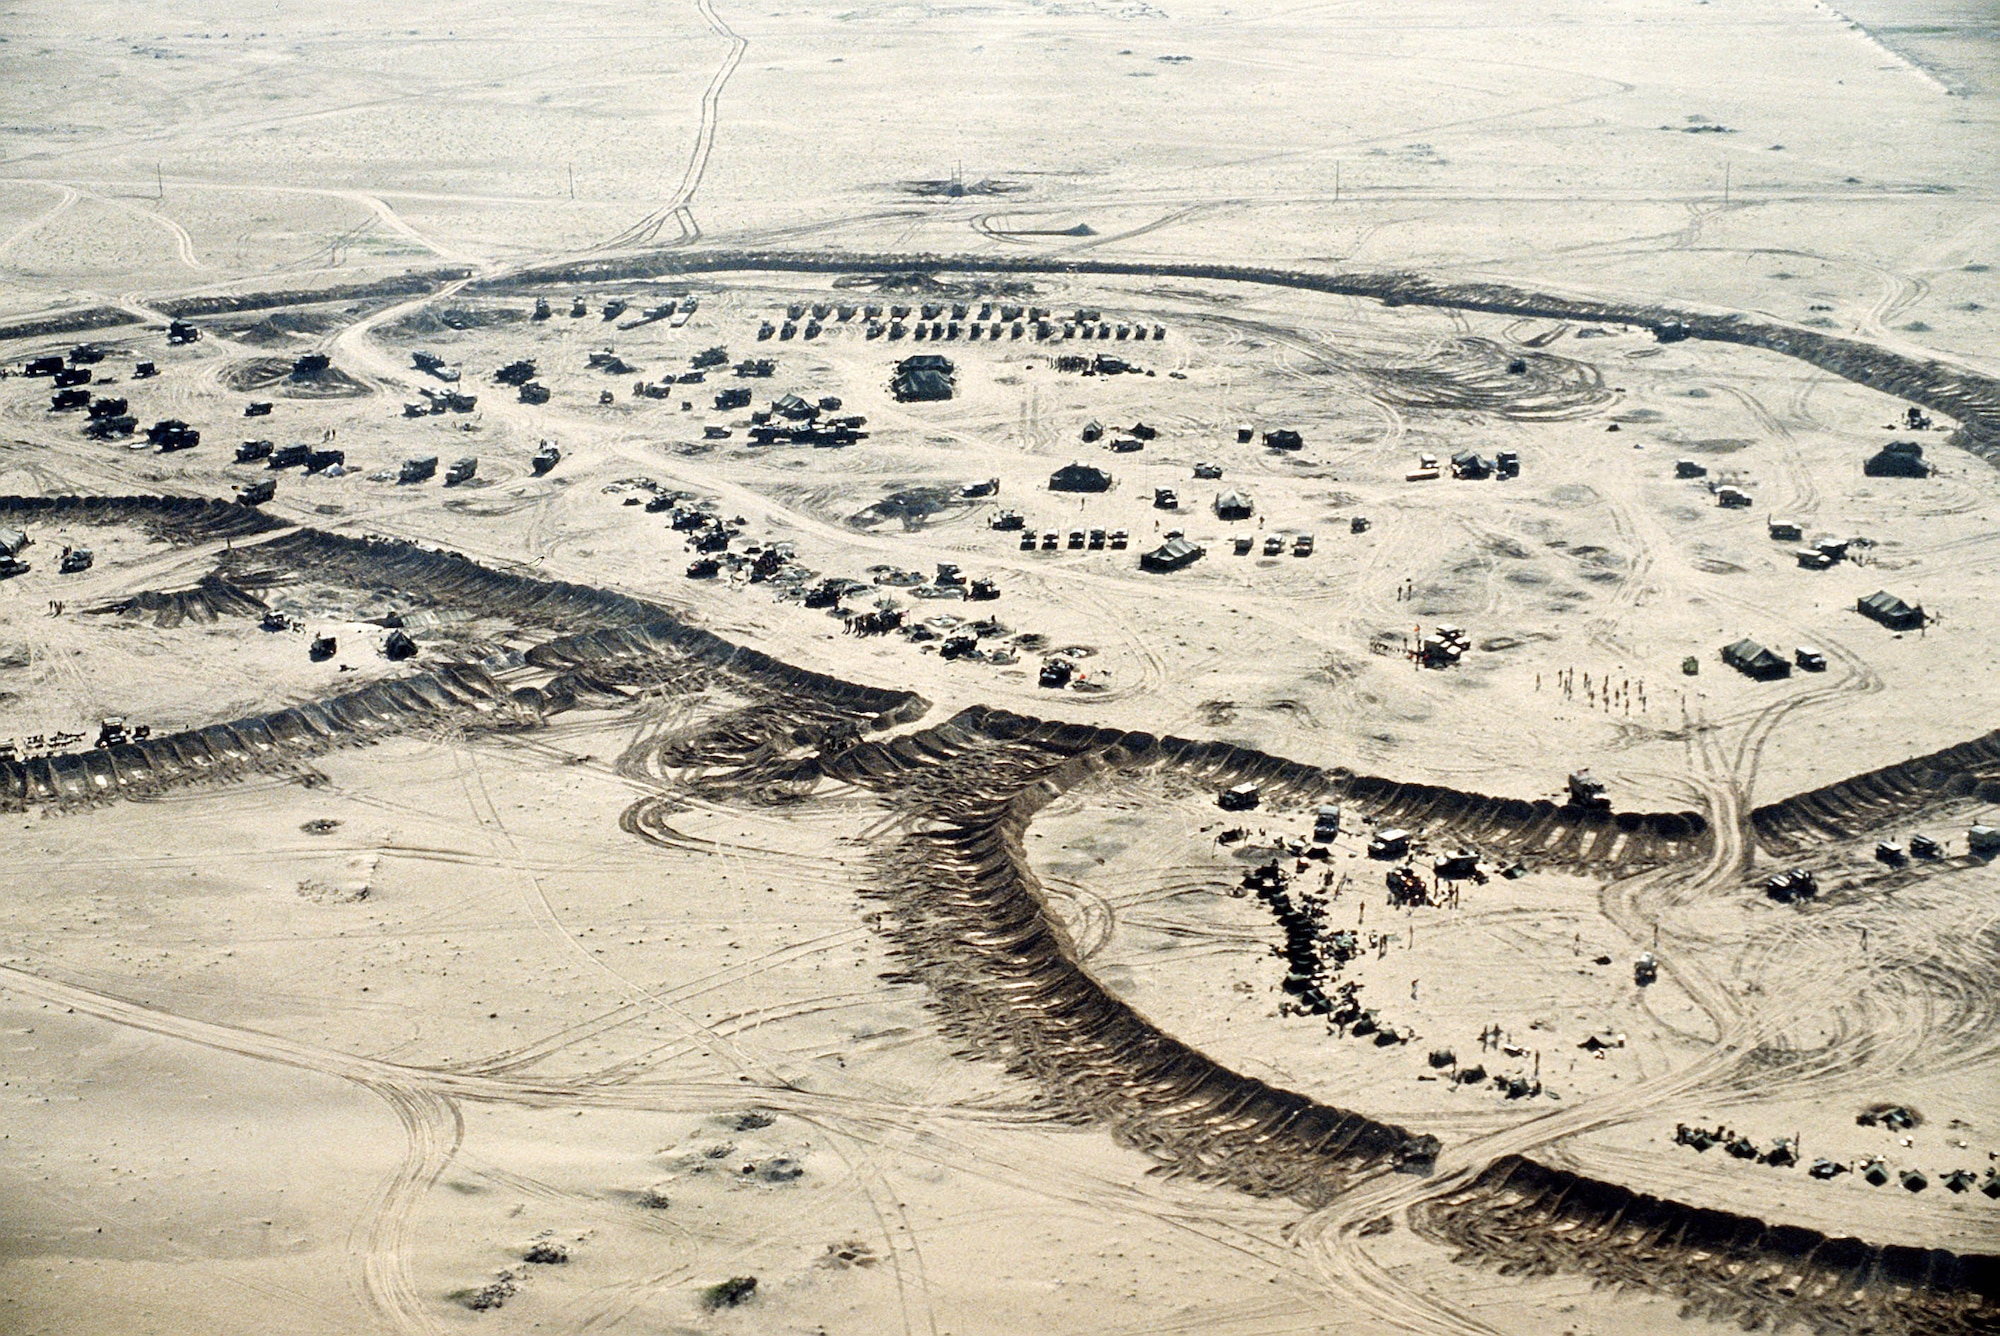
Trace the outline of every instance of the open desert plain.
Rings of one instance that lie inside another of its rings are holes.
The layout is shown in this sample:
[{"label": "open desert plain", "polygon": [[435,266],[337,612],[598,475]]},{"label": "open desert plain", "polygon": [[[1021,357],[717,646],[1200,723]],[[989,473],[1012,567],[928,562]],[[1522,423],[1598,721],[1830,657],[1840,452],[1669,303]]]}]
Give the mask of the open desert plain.
[{"label": "open desert plain", "polygon": [[789,1333],[846,1336],[1684,1333],[1730,1328],[1902,1336],[2000,1331],[2000,24],[1964,0],[1438,0],[1417,4],[1084,0],[354,4],[15,4],[0,42],[0,1333],[172,1334]]}]

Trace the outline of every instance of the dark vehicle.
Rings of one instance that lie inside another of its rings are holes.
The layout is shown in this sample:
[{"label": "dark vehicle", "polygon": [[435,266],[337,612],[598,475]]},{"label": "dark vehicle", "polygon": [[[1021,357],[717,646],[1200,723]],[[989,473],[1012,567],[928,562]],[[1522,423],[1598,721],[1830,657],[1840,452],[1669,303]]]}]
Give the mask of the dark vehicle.
[{"label": "dark vehicle", "polygon": [[93,419],[117,417],[126,415],[128,408],[127,399],[121,398],[98,398],[88,406],[88,416]]},{"label": "dark vehicle", "polygon": [[1396,828],[1380,830],[1367,844],[1367,856],[1373,859],[1399,859],[1407,855],[1411,836],[1408,831]]},{"label": "dark vehicle", "polygon": [[714,577],[719,573],[720,563],[714,557],[702,557],[689,564],[685,573],[689,579],[706,579]]},{"label": "dark vehicle", "polygon": [[1765,885],[1767,896],[1781,903],[1787,903],[1815,898],[1819,890],[1815,874],[1806,869],[1795,868],[1768,878]]},{"label": "dark vehicle", "polygon": [[1252,809],[1258,806],[1261,800],[1259,787],[1253,784],[1245,783],[1231,787],[1219,794],[1217,800],[1218,806],[1224,810],[1235,811]]},{"label": "dark vehicle", "polygon": [[77,388],[59,390],[51,397],[50,412],[71,412],[87,408],[91,400],[90,390]]},{"label": "dark vehicle", "polygon": [[507,364],[495,371],[494,378],[497,383],[518,386],[524,385],[535,377],[537,370],[534,360],[522,359]]},{"label": "dark vehicle", "polygon": [[59,572],[65,574],[79,573],[90,569],[94,562],[94,555],[90,549],[77,547],[67,550],[60,559]]},{"label": "dark vehicle", "polygon": [[107,440],[115,436],[129,436],[137,429],[137,419],[129,414],[107,417],[93,418],[85,428],[85,434],[96,439]]},{"label": "dark vehicle", "polygon": [[1585,769],[1569,774],[1567,785],[1571,805],[1585,810],[1608,810],[1610,806],[1604,783],[1593,776]]},{"label": "dark vehicle", "polygon": [[276,448],[268,453],[268,468],[276,470],[305,465],[312,454],[312,449],[308,444],[296,443]]},{"label": "dark vehicle", "polygon": [[135,364],[133,375],[135,379],[151,378],[158,375],[158,369],[153,361],[140,361]]},{"label": "dark vehicle", "polygon": [[200,432],[182,421],[169,419],[157,423],[148,430],[148,442],[158,445],[162,453],[194,448],[200,442]]},{"label": "dark vehicle", "polygon": [[1454,880],[1473,879],[1477,874],[1478,855],[1473,851],[1461,849],[1436,858],[1433,863],[1434,874],[1441,879]]},{"label": "dark vehicle", "polygon": [[91,382],[94,374],[86,367],[64,367],[52,374],[53,383],[59,388],[86,384]]},{"label": "dark vehicle", "polygon": [[310,450],[305,462],[305,472],[309,474],[322,473],[336,466],[345,467],[345,458],[344,451],[339,449],[318,449]]},{"label": "dark vehicle", "polygon": [[544,475],[551,471],[561,459],[561,452],[554,443],[544,442],[531,461],[531,469],[534,475],[539,476]]},{"label": "dark vehicle", "polygon": [[168,332],[168,341],[170,345],[181,345],[198,341],[202,336],[200,330],[189,322],[176,319],[171,321]]},{"label": "dark vehicle", "polygon": [[333,657],[337,650],[337,642],[334,636],[322,633],[314,638],[309,649],[309,659],[314,662],[323,662]]},{"label": "dark vehicle", "polygon": [[272,499],[275,494],[276,484],[274,480],[265,479],[239,485],[236,489],[236,498],[239,503],[248,506],[256,506]]},{"label": "dark vehicle", "polygon": [[28,359],[25,365],[23,375],[30,377],[53,377],[65,368],[64,359],[56,354]]},{"label": "dark vehicle", "polygon": [[244,416],[249,417],[258,417],[271,415],[274,407],[273,403],[269,401],[253,401],[245,405]]},{"label": "dark vehicle", "polygon": [[551,397],[551,392],[547,387],[535,382],[529,382],[519,386],[518,397],[519,402],[532,405],[539,405],[548,403]]},{"label": "dark vehicle", "polygon": [[1068,658],[1054,657],[1044,661],[1039,671],[1038,685],[1044,688],[1059,689],[1069,684],[1074,674],[1074,665]]},{"label": "dark vehicle", "polygon": [[471,480],[477,472],[478,460],[473,456],[465,456],[455,461],[447,471],[444,480],[444,486],[455,486]]},{"label": "dark vehicle", "polygon": [[412,353],[413,366],[445,383],[456,383],[461,379],[460,370],[447,366],[442,358],[425,350]]},{"label": "dark vehicle", "polygon": [[416,457],[403,461],[399,469],[398,482],[405,485],[425,481],[436,475],[438,460],[435,455]]},{"label": "dark vehicle", "polygon": [[383,656],[391,661],[400,661],[414,658],[418,652],[416,644],[406,633],[399,629],[391,630],[383,645]]}]

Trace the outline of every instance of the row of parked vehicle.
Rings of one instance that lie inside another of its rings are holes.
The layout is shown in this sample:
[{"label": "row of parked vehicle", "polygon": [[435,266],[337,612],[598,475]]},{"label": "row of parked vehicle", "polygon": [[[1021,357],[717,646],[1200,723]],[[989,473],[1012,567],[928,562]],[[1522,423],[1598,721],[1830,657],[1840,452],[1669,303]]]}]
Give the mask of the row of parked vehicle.
[{"label": "row of parked vehicle", "polygon": [[[1124,528],[1108,531],[1102,528],[1070,530],[1067,535],[1067,549],[1072,550],[1125,550],[1129,544],[1129,534]],[[1061,531],[1051,529],[1038,535],[1034,530],[1023,530],[1020,542],[1020,551],[1055,551],[1062,547],[1064,536]]]}]

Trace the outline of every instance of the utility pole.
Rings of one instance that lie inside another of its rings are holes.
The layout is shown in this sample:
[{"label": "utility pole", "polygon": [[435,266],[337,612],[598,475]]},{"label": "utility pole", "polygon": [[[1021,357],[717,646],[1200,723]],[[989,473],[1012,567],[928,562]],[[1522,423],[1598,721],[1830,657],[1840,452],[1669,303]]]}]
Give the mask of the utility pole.
[{"label": "utility pole", "polygon": [[1723,197],[1723,202],[1726,207],[1729,202],[1730,190],[1730,170],[1731,164],[1725,160],[1725,173]]},{"label": "utility pole", "polygon": [[1336,160],[1335,165],[1334,200],[1337,204],[1339,202],[1341,181],[1341,166],[1339,160]]},{"label": "utility pole", "polygon": [[156,160],[156,199],[164,199],[163,180],[163,164]]},{"label": "utility pole", "polygon": [[574,168],[572,163],[568,167],[569,197],[573,202],[576,198]]}]

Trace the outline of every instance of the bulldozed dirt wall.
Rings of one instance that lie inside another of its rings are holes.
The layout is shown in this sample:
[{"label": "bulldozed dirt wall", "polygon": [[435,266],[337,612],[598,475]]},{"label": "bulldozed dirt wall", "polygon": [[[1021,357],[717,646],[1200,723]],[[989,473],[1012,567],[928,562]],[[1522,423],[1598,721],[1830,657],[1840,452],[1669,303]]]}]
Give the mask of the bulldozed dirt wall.
[{"label": "bulldozed dirt wall", "polygon": [[1411,1214],[1418,1232],[1456,1249],[1459,1260],[1519,1274],[1584,1273],[1600,1284],[1656,1290],[1681,1297],[1686,1316],[1736,1324],[1745,1330],[1799,1326],[1809,1331],[1839,1333],[1944,1333],[1992,1331],[2000,1320],[2000,1257],[1958,1255],[1944,1250],[1878,1245],[1712,1209],[1691,1207],[1511,1155],[1496,1161],[1464,1188],[1425,1204]]},{"label": "bulldozed dirt wall", "polygon": [[[1173,1173],[1321,1206],[1357,1176],[1390,1167],[1428,1173],[1441,1147],[1433,1138],[1233,1071],[1157,1028],[1095,980],[1046,906],[1022,844],[1029,825],[1050,802],[1102,770],[1159,769],[1201,787],[1256,783],[1274,807],[1340,796],[1375,815],[1602,872],[1696,858],[1711,834],[1696,813],[1612,814],[1468,794],[1317,767],[1233,745],[1033,718],[977,706],[922,731],[863,739],[861,731],[913,720],[928,707],[921,697],[798,670],[617,592],[495,571],[452,553],[297,528],[248,550],[255,560],[565,631],[529,652],[529,666],[554,673],[542,686],[509,686],[483,667],[454,663],[312,703],[146,741],[0,764],[0,806],[88,803],[236,773],[427,724],[531,726],[549,710],[621,701],[620,680],[694,683],[713,673],[750,685],[753,703],[620,762],[627,773],[658,776],[675,764],[702,766],[709,795],[751,802],[789,801],[829,777],[879,793],[903,818],[875,840],[873,899],[904,975],[924,983],[943,1027],[970,1055],[999,1061],[1034,1083],[1054,1115],[1102,1126]],[[1996,1258],[1869,1244],[1663,1199],[1512,1156],[1415,1208],[1412,1225],[1480,1265],[1572,1272],[1681,1297],[1692,1311],[1745,1324],[1845,1332],[1976,1332],[2000,1328]],[[187,537],[254,510],[171,498],[0,498],[0,513],[68,511],[143,518]],[[658,844],[672,844],[670,793],[635,803],[620,826]],[[1993,736],[1909,765],[1958,775],[1983,769],[2000,749]]]},{"label": "bulldozed dirt wall", "polygon": [[156,300],[151,306],[175,318],[188,319],[229,313],[346,301],[365,301],[426,294],[469,276],[470,269],[444,269],[396,276],[371,283]]},{"label": "bulldozed dirt wall", "polygon": [[1773,854],[1793,853],[1827,839],[1848,839],[1878,831],[1893,823],[1915,819],[1943,804],[1965,801],[2000,802],[2000,729],[1968,742],[1852,777],[1754,809],[1750,820],[1761,847]]},{"label": "bulldozed dirt wall", "polygon": [[680,274],[744,271],[859,274],[923,273],[1093,275],[1255,283],[1373,299],[1390,306],[1409,305],[1642,327],[1665,339],[1690,338],[1755,346],[1794,357],[1849,380],[1929,409],[1961,424],[1952,441],[2000,468],[2000,381],[1945,362],[1908,357],[1859,341],[1730,314],[1704,313],[1664,306],[1559,296],[1490,283],[1443,284],[1414,273],[1339,274],[1254,266],[1030,257],[715,251],[693,254],[662,252],[533,268],[473,286],[487,291],[511,291],[546,285],[617,281]]},{"label": "bulldozed dirt wall", "polygon": [[240,503],[207,498],[171,496],[0,496],[0,515],[22,523],[62,521],[101,524],[132,524],[169,541],[200,542],[247,537],[284,528],[287,522]]},{"label": "bulldozed dirt wall", "polygon": [[0,326],[0,341],[41,339],[142,323],[140,317],[122,308],[98,306]]}]

